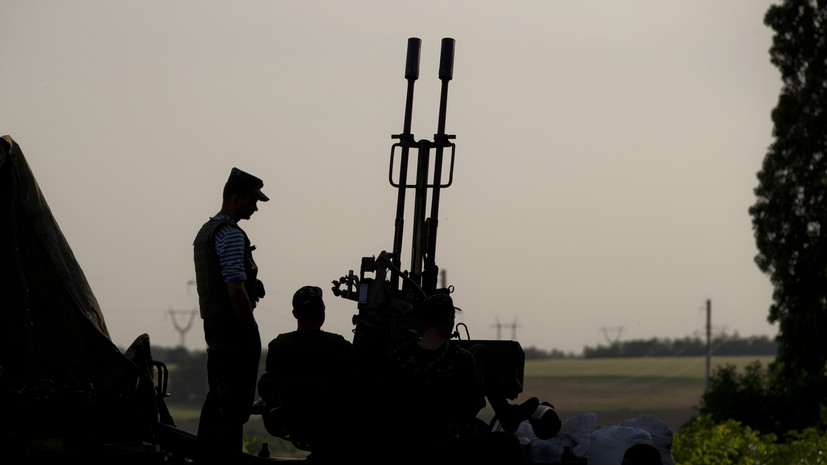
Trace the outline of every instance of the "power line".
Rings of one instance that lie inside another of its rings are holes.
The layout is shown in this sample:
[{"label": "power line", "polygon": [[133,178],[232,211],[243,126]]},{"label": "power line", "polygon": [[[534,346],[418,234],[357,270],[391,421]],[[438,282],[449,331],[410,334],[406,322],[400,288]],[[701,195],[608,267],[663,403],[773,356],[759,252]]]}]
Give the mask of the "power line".
[{"label": "power line", "polygon": [[495,327],[497,331],[497,340],[501,340],[501,332],[502,328],[511,328],[512,332],[512,340],[517,340],[516,328],[520,326],[517,322],[517,318],[515,316],[514,322],[509,324],[505,323],[500,323],[497,317],[495,317],[495,324],[492,325],[492,327]]}]

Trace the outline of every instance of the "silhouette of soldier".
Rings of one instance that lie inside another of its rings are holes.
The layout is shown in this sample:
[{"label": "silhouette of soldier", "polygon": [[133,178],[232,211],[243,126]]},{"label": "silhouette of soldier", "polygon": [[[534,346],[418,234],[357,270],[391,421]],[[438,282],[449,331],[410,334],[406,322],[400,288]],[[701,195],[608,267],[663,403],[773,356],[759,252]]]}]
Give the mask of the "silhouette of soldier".
[{"label": "silhouette of soldier", "polygon": [[344,413],[350,400],[352,344],[342,336],[322,330],[325,319],[325,306],[321,288],[314,286],[304,286],[296,291],[292,299],[292,313],[298,323],[295,331],[280,334],[269,342],[265,370],[258,382],[258,390],[268,409],[278,408],[264,413],[263,417],[269,433],[286,438],[302,449],[312,451],[311,457],[316,461],[330,457],[331,453],[341,456],[345,451],[341,449],[346,447],[344,424],[338,418],[346,418],[349,414]]},{"label": "silhouette of soldier", "polygon": [[261,342],[257,324],[253,314],[257,301],[265,294],[263,285],[257,278],[258,269],[252,257],[254,247],[238,223],[242,219],[248,220],[257,209],[257,201],[267,202],[269,198],[260,191],[264,183],[258,178],[234,167],[224,186],[221,210],[201,227],[194,241],[194,259],[201,317],[203,321],[207,350],[208,392],[202,408],[198,429],[199,463],[233,463],[242,450],[243,426],[249,418],[255,395],[258,365],[261,353]]},{"label": "silhouette of soldier", "polygon": [[425,460],[446,461],[458,461],[462,463],[522,463],[523,456],[519,441],[513,434],[506,432],[490,432],[486,423],[476,416],[485,405],[484,381],[473,354],[450,340],[454,326],[456,308],[448,294],[435,294],[426,298],[422,305],[425,329],[421,338],[396,349],[390,358],[388,394],[394,403],[394,410],[399,413],[388,430],[393,436],[384,439],[392,450],[386,451],[397,456],[390,458],[415,463]]}]

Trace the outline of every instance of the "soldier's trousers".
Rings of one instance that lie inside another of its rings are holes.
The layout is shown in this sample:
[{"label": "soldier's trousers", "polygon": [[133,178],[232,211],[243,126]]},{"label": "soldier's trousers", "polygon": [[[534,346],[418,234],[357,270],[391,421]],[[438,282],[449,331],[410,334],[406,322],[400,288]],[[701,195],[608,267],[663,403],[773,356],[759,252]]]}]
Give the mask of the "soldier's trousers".
[{"label": "soldier's trousers", "polygon": [[199,463],[232,463],[242,451],[243,426],[249,418],[255,395],[261,346],[258,330],[254,332],[244,331],[234,319],[211,318],[204,321],[205,336],[207,343],[208,392],[202,408],[198,429]]}]

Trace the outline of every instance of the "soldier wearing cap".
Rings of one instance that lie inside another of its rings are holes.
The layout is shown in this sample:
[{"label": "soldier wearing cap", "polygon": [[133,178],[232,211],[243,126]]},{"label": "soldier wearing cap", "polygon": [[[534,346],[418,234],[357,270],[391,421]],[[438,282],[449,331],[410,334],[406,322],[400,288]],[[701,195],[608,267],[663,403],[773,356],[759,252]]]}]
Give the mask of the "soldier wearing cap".
[{"label": "soldier wearing cap", "polygon": [[243,426],[249,418],[254,398],[261,343],[257,324],[253,314],[257,301],[264,296],[264,287],[257,277],[258,269],[252,256],[254,247],[237,222],[242,219],[248,220],[257,209],[257,201],[267,202],[269,198],[262,192],[263,182],[258,178],[237,168],[233,168],[224,186],[221,210],[201,227],[194,241],[194,261],[201,319],[203,319],[208,358],[208,391],[201,413],[198,429],[198,438],[200,463],[229,463],[242,452]]},{"label": "soldier wearing cap", "polygon": [[[339,456],[346,452],[344,425],[331,416],[330,411],[343,412],[351,400],[348,391],[351,382],[352,344],[341,335],[321,330],[325,320],[325,306],[321,287],[304,286],[296,291],[292,299],[292,313],[297,323],[296,330],[280,334],[269,342],[265,370],[259,380],[258,391],[268,408],[279,407],[278,415],[281,420],[272,429],[286,428],[291,440],[311,450],[313,459],[329,458],[328,453],[334,452]],[[263,417],[269,432],[268,422],[275,416],[265,413]]]}]

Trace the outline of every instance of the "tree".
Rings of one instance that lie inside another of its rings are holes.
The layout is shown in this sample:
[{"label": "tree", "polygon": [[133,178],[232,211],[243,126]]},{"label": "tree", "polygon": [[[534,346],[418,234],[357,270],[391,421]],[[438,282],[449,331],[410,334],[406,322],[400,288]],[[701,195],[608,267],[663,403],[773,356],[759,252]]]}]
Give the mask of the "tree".
[{"label": "tree", "polygon": [[795,429],[819,423],[819,411],[824,403],[827,385],[825,379],[827,324],[827,0],[786,0],[769,8],[763,21],[776,32],[770,50],[771,62],[780,70],[783,87],[772,116],[775,136],[758,174],[759,185],[755,188],[756,202],[750,209],[758,253],[755,260],[759,268],[770,276],[774,289],[768,320],[779,325],[777,371],[784,380],[786,407],[793,409],[800,424],[788,426]]},{"label": "tree", "polygon": [[774,374],[771,367],[764,368],[760,362],[756,361],[748,365],[740,374],[734,365],[729,364],[724,367],[716,369],[711,380],[710,388],[703,394],[699,413],[708,417],[716,423],[723,423],[729,420],[734,420],[761,432],[782,435],[788,430],[788,417],[786,409],[777,409],[775,400],[778,396],[773,390],[775,385],[772,381]]}]

